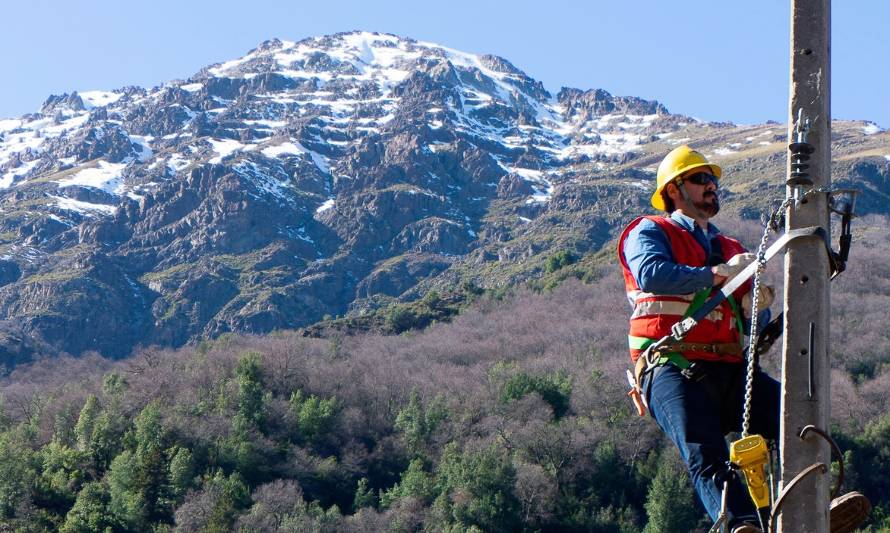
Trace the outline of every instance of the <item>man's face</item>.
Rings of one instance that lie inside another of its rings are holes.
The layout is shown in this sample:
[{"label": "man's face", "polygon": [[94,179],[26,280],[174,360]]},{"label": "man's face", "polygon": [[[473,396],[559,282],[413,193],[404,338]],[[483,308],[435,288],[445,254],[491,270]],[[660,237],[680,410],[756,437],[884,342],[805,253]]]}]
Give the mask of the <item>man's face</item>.
[{"label": "man's face", "polygon": [[717,180],[708,167],[703,167],[694,169],[683,174],[679,179],[685,187],[693,206],[701,212],[705,214],[710,218],[715,216],[719,211],[720,207],[719,202]]}]

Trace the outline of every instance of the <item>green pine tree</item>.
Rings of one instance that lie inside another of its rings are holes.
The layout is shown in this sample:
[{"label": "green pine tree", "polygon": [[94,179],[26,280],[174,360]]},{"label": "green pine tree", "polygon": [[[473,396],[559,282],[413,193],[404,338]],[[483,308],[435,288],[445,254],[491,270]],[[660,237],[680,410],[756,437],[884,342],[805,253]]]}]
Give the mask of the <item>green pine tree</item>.
[{"label": "green pine tree", "polygon": [[693,530],[697,523],[697,517],[695,497],[685,469],[679,462],[675,453],[665,451],[662,455],[655,478],[650,485],[645,505],[648,521],[642,533],[673,533]]}]

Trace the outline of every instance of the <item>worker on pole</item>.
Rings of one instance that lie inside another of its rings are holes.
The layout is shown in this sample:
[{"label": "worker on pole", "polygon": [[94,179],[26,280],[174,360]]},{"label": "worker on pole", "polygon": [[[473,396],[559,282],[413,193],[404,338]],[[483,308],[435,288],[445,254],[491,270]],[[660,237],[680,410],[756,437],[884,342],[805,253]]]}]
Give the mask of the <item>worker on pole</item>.
[{"label": "worker on pole", "polygon": [[[755,259],[738,241],[725,236],[709,221],[720,211],[719,185],[722,169],[688,146],[680,146],[669,153],[659,165],[651,205],[669,215],[641,217],[630,223],[619,239],[618,250],[628,296],[633,307],[629,336],[631,357],[635,365],[646,346],[670,333],[672,326],[691,313],[691,309]],[[740,430],[743,399],[744,360],[741,333],[750,301],[750,284],[745,285],[693,329],[680,345],[672,346],[650,365],[637,364],[637,377],[652,416],[680,451],[698,495],[711,518],[716,520],[722,508],[722,474],[726,473],[729,454],[724,434]],[[780,383],[757,369],[751,421],[753,431],[771,440],[778,436]],[[726,503],[727,522],[732,533],[758,532],[758,514],[740,478],[729,479]],[[772,299],[772,290],[765,285],[759,301],[765,314]]]},{"label": "worker on pole", "polygon": [[[663,345],[658,342],[671,334],[673,326],[696,312],[712,294],[756,259],[736,240],[725,236],[710,221],[720,211],[719,182],[723,170],[687,145],[672,150],[659,165],[651,205],[668,216],[643,216],[632,221],[619,237],[618,256],[622,267],[627,295],[634,310],[630,319],[629,346],[635,371],[631,377],[633,394],[642,414],[644,405],[677,448],[685,462],[696,491],[711,519],[724,521],[732,533],[761,533],[761,518],[740,477],[728,469],[730,453],[725,438],[726,433],[742,430],[744,397],[746,389],[745,354],[742,347],[743,332],[752,312],[752,302],[757,302],[760,324],[767,324],[774,290],[759,283],[757,299],[751,298],[751,283],[746,283],[701,320],[679,341]],[[748,389],[752,391],[747,430],[773,441],[779,436],[781,386],[756,366]],[[831,509],[849,517],[864,497],[855,493]],[[850,530],[852,520],[844,518],[847,529],[832,529],[833,533]]]}]

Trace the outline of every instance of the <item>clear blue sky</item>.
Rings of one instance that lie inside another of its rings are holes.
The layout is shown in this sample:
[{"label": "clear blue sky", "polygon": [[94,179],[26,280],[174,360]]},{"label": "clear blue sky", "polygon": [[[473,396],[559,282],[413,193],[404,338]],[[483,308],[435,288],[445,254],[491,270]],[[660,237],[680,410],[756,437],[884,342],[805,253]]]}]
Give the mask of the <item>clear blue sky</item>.
[{"label": "clear blue sky", "polygon": [[[185,78],[211,63],[237,58],[268,38],[290,40],[356,29],[386,32],[433,42],[472,53],[492,53],[503,56],[554,92],[563,86],[604,89],[615,94],[660,100],[669,110],[707,120],[752,123],[786,119],[788,92],[788,48],[790,0],[709,1],[614,0],[410,1],[370,0],[256,0],[248,1],[160,0],[137,2],[102,0],[32,0],[4,3],[0,45],[0,118],[37,111],[46,96],[74,90],[112,89],[128,85],[155,86],[172,79]],[[883,128],[890,128],[890,71],[887,67],[890,56],[890,0],[840,0],[833,5],[832,113],[834,118],[875,120]]]}]

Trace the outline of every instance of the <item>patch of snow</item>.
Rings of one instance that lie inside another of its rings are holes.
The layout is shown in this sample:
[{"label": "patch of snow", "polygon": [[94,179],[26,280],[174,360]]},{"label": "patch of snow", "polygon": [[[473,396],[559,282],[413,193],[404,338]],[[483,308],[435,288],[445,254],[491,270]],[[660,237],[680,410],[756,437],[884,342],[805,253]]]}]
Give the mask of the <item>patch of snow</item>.
[{"label": "patch of snow", "polygon": [[315,212],[319,214],[328,210],[334,207],[335,203],[335,199],[332,198],[327,200],[318,207]]},{"label": "patch of snow", "polygon": [[531,222],[531,219],[522,216],[518,216],[519,221],[525,224],[527,224]]},{"label": "patch of snow", "polygon": [[378,119],[377,118],[376,124],[379,125],[384,125],[391,121],[395,118],[395,114],[394,113],[390,113],[388,114],[383,116]]},{"label": "patch of snow", "polygon": [[0,132],[4,132],[12,130],[21,127],[23,121],[19,119],[0,119]]},{"label": "patch of snow", "polygon": [[207,140],[212,146],[214,151],[217,155],[217,157],[211,158],[208,162],[212,164],[219,164],[224,159],[237,151],[244,151],[256,148],[245,145],[237,141],[230,139],[224,139],[220,140],[211,138]]},{"label": "patch of snow", "polygon": [[18,167],[8,171],[0,177],[0,189],[5,189],[10,187],[14,182],[16,177],[20,177],[25,175],[31,171],[39,162],[39,160],[36,160],[24,163]]},{"label": "patch of snow", "polygon": [[761,145],[768,146],[772,144],[771,142],[765,141],[761,141],[757,144]]},{"label": "patch of snow", "polygon": [[152,157],[153,151],[150,146],[150,143],[154,140],[154,136],[148,136],[130,135],[131,142],[132,141],[140,146],[141,150],[137,157],[140,162],[146,162]]},{"label": "patch of snow", "polygon": [[193,84],[188,84],[180,86],[180,89],[184,90],[188,92],[195,92],[199,91],[203,88],[203,84],[201,83],[191,83]]},{"label": "patch of snow", "polygon": [[330,170],[329,161],[327,157],[323,155],[311,150],[307,150],[314,163],[323,173],[330,174]]},{"label": "patch of snow", "polygon": [[63,219],[54,214],[50,213],[47,217],[55,221],[63,224],[70,227],[74,225],[69,221]]},{"label": "patch of snow", "polygon": [[717,155],[728,155],[736,153],[738,153],[728,148],[722,148],[724,147],[716,149],[715,149],[714,153]]},{"label": "patch of snow", "polygon": [[37,248],[25,245],[12,244],[7,250],[9,253],[0,256],[0,259],[7,260],[14,258],[22,259],[33,265],[47,256],[48,255]]},{"label": "patch of snow", "polygon": [[435,141],[427,145],[427,147],[431,152],[436,153],[443,151],[447,151],[450,146],[449,144],[444,142],[439,141]]},{"label": "patch of snow", "polygon": [[540,181],[544,171],[522,168],[517,167],[508,168],[510,171],[522,177],[527,180],[531,181],[536,182]]},{"label": "patch of snow", "polygon": [[244,56],[241,58],[225,62],[216,67],[208,69],[208,72],[214,76],[221,77],[225,77],[226,71],[231,70],[252,59],[257,54],[254,52]]},{"label": "patch of snow", "polygon": [[873,123],[869,123],[863,127],[863,133],[866,135],[871,135],[876,134],[882,131],[880,127]]},{"label": "patch of snow", "polygon": [[95,213],[109,215],[113,214],[117,210],[115,206],[100,204],[94,204],[80,201],[64,197],[52,196],[49,197],[55,200],[58,207],[65,210],[77,212],[89,217],[94,215]]},{"label": "patch of snow", "polygon": [[263,171],[254,162],[245,160],[234,166],[233,168],[243,175],[249,178],[256,187],[267,194],[275,197],[284,202],[291,202],[293,199],[292,195],[288,194],[288,188],[286,182],[279,179],[273,174]]},{"label": "patch of snow", "polygon": [[182,154],[175,153],[170,156],[167,162],[167,165],[174,173],[178,172],[189,165],[191,162],[190,160],[185,158]]},{"label": "patch of snow", "polygon": [[293,154],[295,155],[308,153],[308,150],[300,144],[289,141],[276,145],[265,148],[260,152],[264,155],[271,158],[275,158],[285,154]]},{"label": "patch of snow", "polygon": [[57,181],[60,187],[65,187],[77,185],[91,187],[103,190],[112,194],[121,194],[124,187],[122,172],[127,165],[124,163],[111,163],[104,161],[99,161],[97,167],[87,168],[79,171],[70,177]]},{"label": "patch of snow", "polygon": [[269,129],[281,128],[287,125],[287,121],[263,120],[245,120],[244,123],[251,126],[264,126]]},{"label": "patch of snow", "polygon": [[516,167],[508,167],[509,171],[518,175],[527,181],[531,183],[534,192],[529,199],[526,200],[526,203],[541,203],[549,201],[552,197],[554,188],[551,182],[543,176],[546,174],[543,171]]}]

